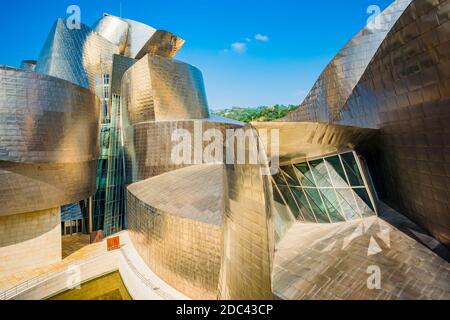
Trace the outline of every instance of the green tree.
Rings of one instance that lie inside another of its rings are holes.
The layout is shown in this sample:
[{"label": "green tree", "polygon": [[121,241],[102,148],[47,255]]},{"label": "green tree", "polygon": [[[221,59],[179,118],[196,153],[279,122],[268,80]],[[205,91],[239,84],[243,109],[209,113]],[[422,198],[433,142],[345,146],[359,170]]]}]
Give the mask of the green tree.
[{"label": "green tree", "polygon": [[215,115],[228,118],[239,121],[248,123],[251,122],[265,122],[277,120],[282,118],[299,107],[295,105],[284,106],[286,105],[278,105],[266,106],[255,108],[249,108],[235,107],[228,109],[218,110],[212,111]]}]

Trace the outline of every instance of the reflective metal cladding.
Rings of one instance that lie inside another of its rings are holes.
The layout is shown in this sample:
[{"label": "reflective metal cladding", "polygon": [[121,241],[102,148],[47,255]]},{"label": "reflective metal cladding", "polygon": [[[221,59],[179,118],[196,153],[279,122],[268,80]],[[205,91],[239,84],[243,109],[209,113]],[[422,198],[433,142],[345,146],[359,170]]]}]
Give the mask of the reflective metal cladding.
[{"label": "reflective metal cladding", "polygon": [[450,26],[449,15],[450,1],[414,1],[404,13],[389,34],[378,51],[342,110],[332,121],[339,123],[368,127],[381,128],[375,147],[365,155],[371,166],[371,171],[380,194],[393,207],[406,215],[424,228],[444,244],[450,247],[450,143],[449,139],[450,121]]},{"label": "reflective metal cladding", "polygon": [[363,74],[377,50],[381,45],[389,32],[412,0],[396,0],[371,23],[366,26],[346,44],[344,48],[336,55],[323,72],[298,110],[291,113],[283,120],[292,121],[310,121],[327,122],[332,119],[342,108]]},{"label": "reflective metal cladding", "polygon": [[119,48],[119,53],[124,54],[127,47],[129,30],[130,26],[127,22],[117,17],[110,15],[106,14],[93,26],[93,30],[101,36],[109,41]]},{"label": "reflective metal cladding", "polygon": [[179,50],[180,50],[186,41],[178,37],[170,32],[162,30],[157,30],[154,34],[142,49],[136,57],[136,59],[140,59],[148,53],[165,57],[170,58],[174,57]]},{"label": "reflective metal cladding", "polygon": [[132,66],[124,75],[122,82],[122,90],[124,109],[126,110],[130,124],[133,125],[145,121],[181,120],[194,119],[206,119],[209,115],[208,107],[202,74],[197,68],[182,62],[154,55],[148,54]]},{"label": "reflective metal cladding", "polygon": [[95,92],[101,97],[102,81],[103,74],[110,74],[111,72],[113,54],[119,53],[119,48],[114,44],[96,33],[88,26],[81,24],[79,29],[70,30],[63,19],[58,19],[48,37],[40,55],[35,71],[63,79],[83,87],[88,88]]},{"label": "reflective metal cladding", "polygon": [[129,186],[127,200],[130,236],[142,257],[154,272],[172,286],[190,297],[197,299],[217,299],[221,262],[222,238],[223,200],[223,170],[222,165],[215,165],[203,166],[194,166],[171,172],[138,182]]},{"label": "reflective metal cladding", "polygon": [[94,191],[95,185],[92,174],[95,170],[98,153],[97,141],[98,127],[99,99],[90,91],[60,79],[19,69],[0,67],[0,146],[0,197],[1,201],[0,214],[11,214],[46,209],[85,199]]},{"label": "reflective metal cladding", "polygon": [[[448,246],[450,239],[450,131],[450,38],[449,1],[397,0],[352,39],[327,66],[300,107],[280,121],[246,124],[210,116],[202,73],[196,67],[173,59],[185,41],[168,31],[158,30],[142,23],[106,14],[91,28],[82,24],[80,29],[70,30],[61,18],[54,24],[37,62],[24,61],[21,69],[0,67],[0,216],[17,215],[40,210],[75,212],[78,218],[86,213],[84,201],[92,196],[93,230],[102,230],[106,237],[126,228],[138,253],[155,274],[182,293],[194,299],[395,299],[450,298],[448,283],[448,251],[422,229]],[[250,133],[240,146],[247,155],[257,144],[261,163],[239,163],[237,152],[210,161],[198,158],[195,147],[205,150],[210,142],[203,136],[212,129],[226,137],[229,129]],[[381,264],[391,276],[381,292],[366,290],[367,266]],[[181,131],[192,139],[187,150],[191,161],[175,163],[172,154],[175,144],[173,133]],[[276,130],[280,142],[261,138],[267,131]],[[397,213],[394,209],[414,220],[419,226]],[[276,173],[267,176],[270,167]]]},{"label": "reflective metal cladding", "polygon": [[378,135],[360,152],[367,164],[379,197],[413,220],[446,245],[450,245],[450,218],[449,187],[450,177],[448,167],[450,156],[448,139],[449,121],[450,78],[449,45],[450,34],[449,1],[417,1],[396,1],[381,16],[390,15],[389,19],[379,19],[378,24],[383,28],[373,31],[364,29],[340,52],[323,73],[309,95],[298,109],[286,117],[285,121],[319,121],[378,130]]}]

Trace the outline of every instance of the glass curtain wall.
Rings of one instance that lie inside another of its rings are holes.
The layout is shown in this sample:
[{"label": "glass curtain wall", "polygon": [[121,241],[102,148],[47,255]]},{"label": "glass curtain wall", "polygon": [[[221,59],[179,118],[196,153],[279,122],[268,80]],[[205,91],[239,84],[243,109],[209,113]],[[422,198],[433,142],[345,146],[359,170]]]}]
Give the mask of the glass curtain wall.
[{"label": "glass curtain wall", "polygon": [[300,221],[318,223],[334,223],[357,219],[375,215],[375,205],[370,195],[359,165],[355,152],[347,152],[291,165],[282,166],[278,174],[273,177],[275,201],[286,206],[295,218]]},{"label": "glass curtain wall", "polygon": [[106,187],[104,230],[105,235],[110,235],[120,231],[125,228],[125,203],[124,199],[125,185],[124,152],[121,139],[121,127],[120,122],[121,100],[119,95],[113,95],[112,101],[110,135],[110,144],[108,152],[108,161]]},{"label": "glass curtain wall", "polygon": [[70,235],[85,232],[85,220],[79,203],[75,203],[67,205],[61,207],[61,233],[64,237],[64,235]]},{"label": "glass curtain wall", "polygon": [[120,96],[112,95],[111,104],[109,100],[110,92],[110,76],[105,74],[103,78],[104,104],[100,137],[100,158],[98,163],[97,184],[97,191],[93,199],[93,230],[103,230],[103,236],[109,236],[126,228],[125,224],[124,175],[124,157],[121,136],[120,113]]}]

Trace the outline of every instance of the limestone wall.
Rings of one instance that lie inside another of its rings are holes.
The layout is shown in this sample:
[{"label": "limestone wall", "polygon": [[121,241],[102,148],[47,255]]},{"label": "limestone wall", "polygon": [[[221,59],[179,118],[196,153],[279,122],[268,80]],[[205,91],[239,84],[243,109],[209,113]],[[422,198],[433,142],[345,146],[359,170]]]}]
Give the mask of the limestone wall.
[{"label": "limestone wall", "polygon": [[0,275],[10,272],[17,272],[24,269],[41,267],[61,260],[61,241],[60,208],[55,208],[46,210],[8,216],[0,216]]}]

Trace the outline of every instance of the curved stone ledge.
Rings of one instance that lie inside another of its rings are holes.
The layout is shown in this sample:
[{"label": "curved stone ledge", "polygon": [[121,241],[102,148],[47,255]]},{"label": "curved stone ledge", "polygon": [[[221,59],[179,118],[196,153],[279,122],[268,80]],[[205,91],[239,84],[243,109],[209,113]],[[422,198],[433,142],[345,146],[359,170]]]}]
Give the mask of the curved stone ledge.
[{"label": "curved stone ledge", "polygon": [[[27,213],[19,215],[3,216],[0,211],[0,278],[29,269],[36,268],[58,262],[61,258],[61,226],[60,207]],[[1,289],[0,285],[0,300],[2,300]]]}]

